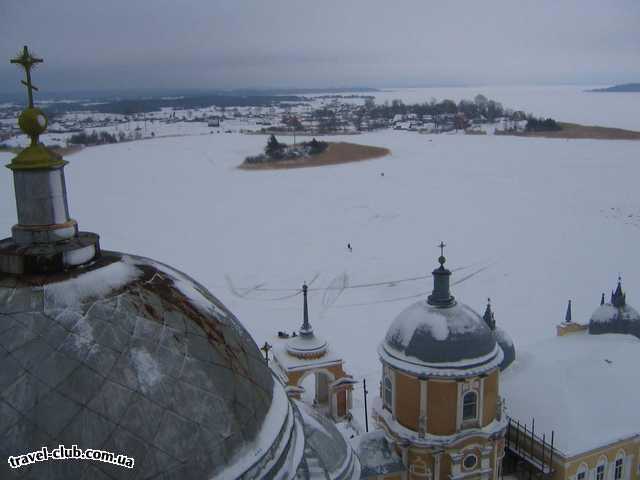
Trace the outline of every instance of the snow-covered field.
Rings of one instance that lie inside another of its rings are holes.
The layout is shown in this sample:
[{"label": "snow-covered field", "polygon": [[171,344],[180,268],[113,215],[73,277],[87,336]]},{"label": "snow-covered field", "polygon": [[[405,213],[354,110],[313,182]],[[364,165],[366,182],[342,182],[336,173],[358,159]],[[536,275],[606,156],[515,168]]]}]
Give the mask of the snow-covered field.
[{"label": "snow-covered field", "polygon": [[[640,306],[640,274],[638,246],[640,235],[639,162],[640,142],[581,140],[577,141],[460,135],[423,135],[404,132],[384,131],[357,136],[357,142],[391,148],[393,155],[378,160],[308,169],[248,172],[234,169],[245,157],[261,150],[266,137],[235,134],[203,135],[148,140],[88,148],[68,158],[67,177],[71,213],[82,229],[100,233],[102,248],[146,255],[185,271],[214,292],[246,325],[258,343],[274,342],[276,330],[295,330],[302,321],[302,298],[295,293],[304,281],[310,282],[310,315],[317,334],[328,337],[335,350],[343,353],[349,371],[358,379],[366,377],[375,392],[380,370],[376,349],[397,312],[431,291],[431,278],[338,290],[339,285],[361,286],[428,275],[437,266],[438,242],[445,240],[449,268],[453,269],[454,295],[481,313],[489,296],[498,322],[520,346],[554,336],[556,324],[564,319],[567,299],[573,299],[574,321],[587,321],[602,293],[613,288],[620,272],[630,305]],[[0,180],[0,231],[7,237],[16,218],[11,172],[4,168]],[[3,152],[0,161],[7,163],[12,156]],[[571,112],[557,117],[573,120]],[[634,109],[640,111],[640,95]]]}]

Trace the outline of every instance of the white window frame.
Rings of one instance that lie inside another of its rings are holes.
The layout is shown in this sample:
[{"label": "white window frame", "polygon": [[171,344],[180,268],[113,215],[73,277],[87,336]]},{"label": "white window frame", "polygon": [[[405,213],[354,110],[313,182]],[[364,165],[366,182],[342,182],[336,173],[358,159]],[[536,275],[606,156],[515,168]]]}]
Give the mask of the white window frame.
[{"label": "white window frame", "polygon": [[[463,470],[466,471],[472,471],[476,469],[477,468],[479,464],[479,460],[478,456],[474,453],[468,453],[467,455],[466,453],[462,459],[461,465]],[[466,459],[470,457],[474,457],[475,461],[474,465],[471,467],[467,467],[465,464]]]},{"label": "white window frame", "polygon": [[[607,470],[607,465],[608,461],[606,457],[602,456],[598,459],[598,461],[594,470],[594,480],[606,480]],[[602,476],[600,479],[598,476],[598,470],[601,466],[602,468]]]},{"label": "white window frame", "polygon": [[[589,468],[588,467],[585,463],[581,463],[576,473],[575,478],[577,480],[587,480],[589,472]],[[579,476],[582,475],[582,477]]]},{"label": "white window frame", "polygon": [[[475,390],[468,390],[462,394],[461,405],[461,410],[462,420],[463,424],[469,422],[473,422],[478,420],[479,408],[479,393]],[[471,395],[472,393],[475,397],[474,406],[474,416],[472,417],[465,418],[465,400],[467,396]]]},{"label": "white window frame", "polygon": [[[613,465],[613,480],[620,480],[624,479],[625,453],[621,451],[616,455]],[[620,474],[621,475],[617,476],[618,466],[620,466]]]}]

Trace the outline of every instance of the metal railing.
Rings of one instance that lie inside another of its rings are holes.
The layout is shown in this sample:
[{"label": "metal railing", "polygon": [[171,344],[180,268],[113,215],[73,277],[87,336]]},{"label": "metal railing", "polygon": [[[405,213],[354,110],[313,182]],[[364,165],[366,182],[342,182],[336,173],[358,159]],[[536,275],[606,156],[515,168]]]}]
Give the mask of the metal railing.
[{"label": "metal railing", "polygon": [[509,450],[515,457],[525,462],[538,473],[546,475],[550,475],[554,472],[553,463],[554,458],[557,454],[557,450],[554,448],[555,432],[551,431],[551,438],[549,443],[544,432],[542,436],[535,434],[535,420],[533,418],[530,429],[526,424],[508,416],[508,423],[505,441],[505,448]]}]

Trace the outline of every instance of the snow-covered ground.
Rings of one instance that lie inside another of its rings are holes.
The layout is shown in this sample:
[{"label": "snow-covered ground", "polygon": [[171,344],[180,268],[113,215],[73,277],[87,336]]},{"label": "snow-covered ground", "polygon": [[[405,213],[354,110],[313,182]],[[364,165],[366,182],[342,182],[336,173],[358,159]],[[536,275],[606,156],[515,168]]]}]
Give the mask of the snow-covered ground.
[{"label": "snow-covered ground", "polygon": [[[638,242],[640,236],[639,143],[619,141],[527,139],[511,137],[413,134],[406,132],[382,131],[358,136],[356,142],[391,148],[392,156],[370,161],[317,168],[269,171],[242,171],[235,168],[246,156],[255,154],[263,148],[266,137],[236,134],[163,138],[88,148],[68,158],[67,177],[71,213],[82,229],[101,233],[101,247],[154,257],[186,272],[212,290],[246,325],[258,344],[273,342],[277,330],[296,330],[302,322],[302,296],[295,293],[304,281],[310,282],[310,319],[318,334],[330,340],[335,351],[342,352],[350,372],[359,380],[367,377],[370,393],[378,387],[380,368],[376,348],[395,316],[405,307],[431,291],[431,279],[388,282],[427,275],[437,266],[438,242],[446,241],[447,266],[453,270],[454,295],[481,313],[490,296],[498,324],[511,333],[517,348],[555,335],[555,325],[564,319],[567,298],[573,299],[574,321],[586,321],[599,303],[601,292],[612,289],[620,272],[630,305],[640,306],[640,276]],[[16,218],[11,172],[4,168],[0,178],[0,231],[7,237]],[[3,152],[0,161],[7,163],[12,156]],[[384,283],[340,290],[341,285],[357,286]],[[356,397],[355,409],[359,411],[362,397]],[[332,139],[354,141],[353,136]],[[571,120],[569,113],[557,117]]]}]

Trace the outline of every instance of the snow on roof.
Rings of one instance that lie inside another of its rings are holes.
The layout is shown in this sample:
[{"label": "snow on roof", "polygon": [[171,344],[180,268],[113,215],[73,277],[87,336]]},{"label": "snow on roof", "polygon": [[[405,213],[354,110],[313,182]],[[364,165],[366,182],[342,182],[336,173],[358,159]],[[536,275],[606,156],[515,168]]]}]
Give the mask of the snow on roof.
[{"label": "snow on roof", "polygon": [[385,339],[379,351],[382,357],[391,356],[390,363],[405,362],[413,367],[420,366],[444,369],[449,368],[457,369],[475,366],[489,362],[500,353],[493,334],[484,321],[473,309],[461,303],[446,307],[438,307],[421,300],[404,309],[396,318],[388,330]]},{"label": "snow on roof", "polygon": [[[265,452],[270,451],[275,444],[279,450],[272,458],[279,459],[286,442],[278,441],[283,431],[294,430],[295,426],[292,407],[281,384],[274,380],[273,385],[273,399],[270,407],[256,436],[253,440],[242,447],[239,451],[233,452],[233,457],[228,463],[227,467],[215,473],[222,478],[237,478],[253,468],[265,456]],[[295,448],[301,449],[304,444],[298,443]],[[269,470],[263,467],[261,471]]]},{"label": "snow on roof", "polygon": [[288,353],[287,348],[287,342],[279,339],[274,341],[273,354],[279,366],[286,371],[293,371],[299,369],[303,369],[312,366],[319,367],[337,364],[342,362],[341,357],[331,349],[331,346],[328,346],[325,354],[318,358],[304,358],[296,357]]},{"label": "snow on roof", "polygon": [[116,262],[98,269],[86,271],[81,275],[58,282],[45,285],[45,297],[58,307],[76,305],[90,298],[100,298],[122,287],[141,276],[142,272],[133,265],[122,262]]},{"label": "snow on roof", "polygon": [[301,401],[294,401],[303,421],[305,436],[305,457],[310,474],[321,474],[316,478],[343,479],[360,478],[360,465],[351,446],[331,421],[317,410]]},{"label": "snow on roof", "polygon": [[610,304],[599,305],[592,315],[591,322],[599,323],[615,321],[617,319],[623,320],[638,321],[640,316],[636,310],[629,305],[625,305],[622,307],[616,307]]},{"label": "snow on roof", "polygon": [[640,402],[640,385],[637,381],[637,366],[640,359],[640,340],[630,335],[611,334],[595,335],[576,333],[539,342],[518,353],[518,359],[501,376],[501,391],[506,400],[508,414],[513,418],[529,424],[535,418],[536,431],[550,435],[551,431],[555,431],[556,448],[568,457],[638,434],[640,430],[640,418],[637,414],[637,406]]},{"label": "snow on roof", "polygon": [[365,478],[371,476],[383,475],[392,473],[405,471],[405,468],[400,457],[391,449],[385,437],[384,431],[380,430],[376,430],[358,436],[351,439],[350,441],[359,458],[362,470],[362,477]]},{"label": "snow on roof", "polygon": [[426,300],[422,300],[411,305],[401,312],[388,332],[394,336],[394,340],[406,348],[409,344],[417,330],[429,333],[432,338],[439,341],[446,341],[450,335],[458,335],[470,333],[481,330],[485,327],[485,323],[478,314],[465,304],[458,303],[451,307],[445,308],[436,307],[428,304]]}]

